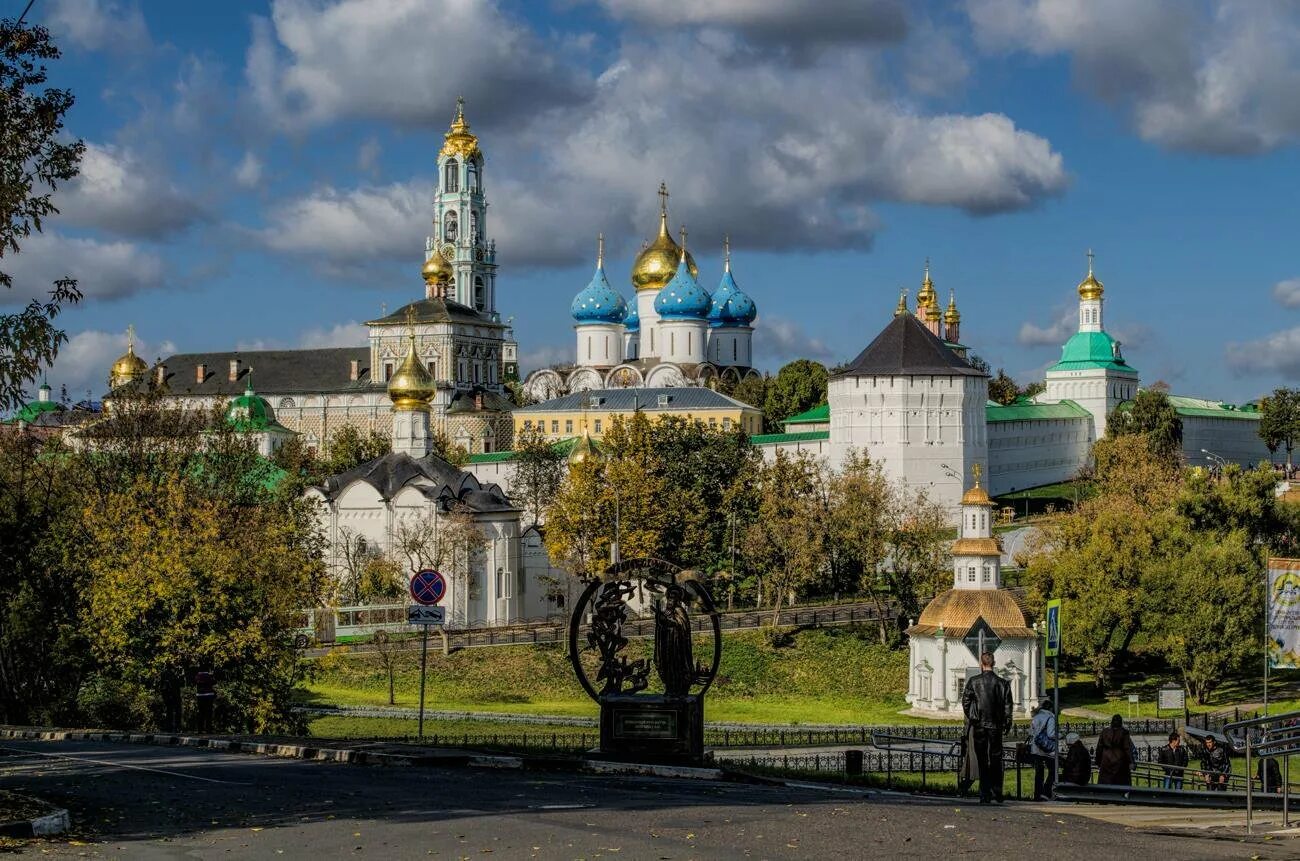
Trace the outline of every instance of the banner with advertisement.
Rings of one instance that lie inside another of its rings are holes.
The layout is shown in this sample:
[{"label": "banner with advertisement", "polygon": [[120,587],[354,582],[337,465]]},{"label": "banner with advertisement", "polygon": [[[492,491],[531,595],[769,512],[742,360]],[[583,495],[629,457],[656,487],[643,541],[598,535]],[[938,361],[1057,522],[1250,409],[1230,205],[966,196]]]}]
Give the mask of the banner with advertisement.
[{"label": "banner with advertisement", "polygon": [[1269,558],[1268,563],[1268,661],[1271,668],[1300,669],[1300,559]]}]

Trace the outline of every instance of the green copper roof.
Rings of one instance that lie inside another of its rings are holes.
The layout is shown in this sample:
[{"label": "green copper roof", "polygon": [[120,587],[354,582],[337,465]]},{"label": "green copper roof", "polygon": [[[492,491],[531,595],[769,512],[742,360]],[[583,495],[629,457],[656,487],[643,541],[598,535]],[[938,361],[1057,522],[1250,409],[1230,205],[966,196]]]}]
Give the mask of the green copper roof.
[{"label": "green copper roof", "polygon": [[991,402],[986,405],[986,422],[997,422],[1089,418],[1092,414],[1073,401],[1066,400],[1057,403],[1043,404],[1027,404],[1017,403],[1005,406]]},{"label": "green copper roof", "polygon": [[768,445],[829,440],[829,431],[808,431],[806,432],[770,434],[750,436],[750,442],[754,445]]},{"label": "green copper roof", "polygon": [[244,393],[229,402],[226,412],[226,422],[238,432],[254,432],[272,430],[289,431],[275,420],[273,411],[265,399],[255,394],[250,381]]},{"label": "green copper roof", "polygon": [[1232,404],[1209,400],[1181,396],[1169,395],[1168,398],[1176,413],[1181,416],[1260,421],[1261,415],[1253,403],[1241,407]]},{"label": "green copper roof", "polygon": [[[471,454],[466,462],[470,464],[485,463],[496,463],[514,461],[516,454],[513,450]],[[567,456],[579,438],[575,437],[569,437],[557,441],[552,444],[552,449],[560,455]]]},{"label": "green copper roof", "polygon": [[63,411],[64,407],[57,402],[50,400],[36,400],[28,403],[18,410],[11,421],[31,423],[42,413]]},{"label": "green copper roof", "polygon": [[829,404],[826,403],[794,416],[784,419],[781,424],[804,423],[827,423],[830,419],[830,411]]},{"label": "green copper roof", "polygon": [[1063,371],[1102,368],[1137,373],[1121,356],[1117,356],[1117,342],[1106,332],[1076,332],[1063,346],[1061,360],[1047,370],[1052,371]]}]

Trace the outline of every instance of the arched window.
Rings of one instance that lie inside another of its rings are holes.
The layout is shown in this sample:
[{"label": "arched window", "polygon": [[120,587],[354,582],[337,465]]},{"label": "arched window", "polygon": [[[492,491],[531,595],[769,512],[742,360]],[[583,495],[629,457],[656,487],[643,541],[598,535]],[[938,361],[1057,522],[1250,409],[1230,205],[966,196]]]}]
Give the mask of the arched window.
[{"label": "arched window", "polygon": [[484,310],[486,305],[485,292],[485,286],[482,276],[476,276],[474,282],[475,287],[474,296],[475,306],[477,310]]},{"label": "arched window", "polygon": [[459,177],[458,162],[454,158],[447,161],[444,168],[444,192],[459,192]]},{"label": "arched window", "polygon": [[479,240],[479,229],[478,225],[477,212],[471,209],[470,216],[470,241],[477,244]]},{"label": "arched window", "polygon": [[477,192],[479,189],[479,172],[477,164],[472,160],[467,162],[467,190],[471,192]]},{"label": "arched window", "polygon": [[458,218],[457,213],[453,210],[448,210],[444,216],[444,240],[448,242],[455,242],[457,237],[458,229]]}]

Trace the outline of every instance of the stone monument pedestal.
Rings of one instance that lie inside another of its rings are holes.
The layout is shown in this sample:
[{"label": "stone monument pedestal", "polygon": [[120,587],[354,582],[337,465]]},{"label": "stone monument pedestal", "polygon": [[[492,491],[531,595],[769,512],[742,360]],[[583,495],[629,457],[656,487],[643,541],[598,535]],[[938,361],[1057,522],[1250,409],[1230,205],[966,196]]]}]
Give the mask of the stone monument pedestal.
[{"label": "stone monument pedestal", "polygon": [[657,694],[616,694],[600,697],[600,754],[607,758],[695,764],[702,762],[704,749],[703,697],[695,694],[672,696]]}]

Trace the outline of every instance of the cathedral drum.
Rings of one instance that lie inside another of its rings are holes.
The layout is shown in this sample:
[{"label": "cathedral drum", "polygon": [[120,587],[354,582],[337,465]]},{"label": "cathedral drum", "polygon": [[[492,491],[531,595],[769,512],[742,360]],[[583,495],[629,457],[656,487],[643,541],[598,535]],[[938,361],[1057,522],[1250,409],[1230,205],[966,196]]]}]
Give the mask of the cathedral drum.
[{"label": "cathedral drum", "polygon": [[[700,762],[703,757],[703,698],[716,676],[721,656],[721,620],[709,593],[693,571],[684,571],[663,560],[645,558],[622,561],[609,567],[601,578],[590,583],[575,605],[569,628],[569,654],[576,676],[586,692],[601,705],[599,754],[606,757],[661,761]],[[708,662],[696,658],[700,636],[712,643]],[[652,634],[652,645],[643,641]]]}]

